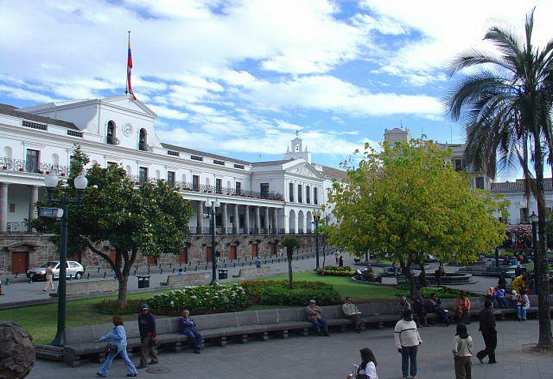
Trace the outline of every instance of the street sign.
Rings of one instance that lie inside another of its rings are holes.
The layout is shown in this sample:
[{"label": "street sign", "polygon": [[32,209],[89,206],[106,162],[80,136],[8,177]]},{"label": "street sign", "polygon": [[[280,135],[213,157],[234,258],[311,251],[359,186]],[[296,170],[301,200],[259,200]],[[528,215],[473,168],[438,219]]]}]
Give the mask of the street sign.
[{"label": "street sign", "polygon": [[40,207],[39,210],[39,215],[40,217],[51,218],[61,218],[63,215],[63,209],[59,208],[47,207]]}]

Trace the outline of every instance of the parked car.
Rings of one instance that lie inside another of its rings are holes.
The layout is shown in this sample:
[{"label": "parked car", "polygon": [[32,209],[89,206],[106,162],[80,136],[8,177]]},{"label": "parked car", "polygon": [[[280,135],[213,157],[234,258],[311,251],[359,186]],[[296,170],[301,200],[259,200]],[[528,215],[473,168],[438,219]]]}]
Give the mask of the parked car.
[{"label": "parked car", "polygon": [[[27,277],[32,281],[46,280],[46,271],[48,267],[52,268],[53,272],[54,279],[59,279],[60,261],[49,261],[39,267],[31,269],[27,271]],[[66,277],[68,278],[81,279],[85,271],[84,267],[78,262],[74,261],[67,261],[66,272]]]}]

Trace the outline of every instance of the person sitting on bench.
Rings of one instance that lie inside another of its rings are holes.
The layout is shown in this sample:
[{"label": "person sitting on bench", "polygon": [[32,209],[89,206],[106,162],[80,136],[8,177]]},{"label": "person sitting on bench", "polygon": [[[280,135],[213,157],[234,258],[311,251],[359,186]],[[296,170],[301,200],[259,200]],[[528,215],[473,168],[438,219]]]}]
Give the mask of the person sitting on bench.
[{"label": "person sitting on bench", "polygon": [[201,335],[198,331],[197,325],[193,319],[189,317],[190,313],[188,309],[184,309],[182,312],[181,317],[178,318],[179,328],[180,332],[188,337],[192,342],[194,349],[194,353],[200,354],[200,350],[203,342],[203,339]]},{"label": "person sitting on bench", "polygon": [[315,300],[309,300],[309,304],[306,308],[307,319],[312,323],[313,327],[319,335],[329,336],[328,330],[328,326],[326,322],[322,317],[321,308],[317,305]]},{"label": "person sitting on bench", "polygon": [[361,317],[361,313],[356,305],[352,303],[351,297],[346,297],[345,302],[342,306],[342,310],[345,316],[352,321],[353,325],[358,334],[361,330],[362,322]]}]

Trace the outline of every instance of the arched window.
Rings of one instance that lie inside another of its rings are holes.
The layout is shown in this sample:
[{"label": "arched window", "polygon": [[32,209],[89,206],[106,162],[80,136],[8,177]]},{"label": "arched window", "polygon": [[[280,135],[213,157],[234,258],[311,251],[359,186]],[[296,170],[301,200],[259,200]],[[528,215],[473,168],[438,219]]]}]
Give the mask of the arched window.
[{"label": "arched window", "polygon": [[11,160],[12,158],[12,148],[8,146],[5,146],[4,149],[4,157]]},{"label": "arched window", "polygon": [[52,171],[57,173],[59,169],[59,155],[55,153],[53,154],[52,155]]},{"label": "arched window", "polygon": [[147,141],[147,133],[146,129],[142,128],[139,133],[139,150],[146,151],[148,150]]},{"label": "arched window", "polygon": [[109,120],[107,126],[107,143],[109,144],[113,144],[113,145],[117,144],[116,133],[116,125],[114,121],[113,120]]},{"label": "arched window", "polygon": [[5,145],[4,150],[3,167],[7,168],[10,167],[11,169],[12,165],[12,148],[8,146],[6,146]]}]

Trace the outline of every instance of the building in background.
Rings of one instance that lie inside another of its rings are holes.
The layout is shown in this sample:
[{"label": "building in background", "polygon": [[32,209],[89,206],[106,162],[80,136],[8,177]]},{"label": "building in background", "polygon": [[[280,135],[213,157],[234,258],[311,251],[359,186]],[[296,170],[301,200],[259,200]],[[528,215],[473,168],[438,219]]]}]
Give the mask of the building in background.
[{"label": "building in background", "polygon": [[[162,143],[156,135],[155,127],[156,115],[144,103],[129,96],[116,96],[107,98],[50,103],[20,110],[10,105],[0,105],[0,271],[23,272],[28,268],[54,258],[57,252],[47,236],[34,233],[29,226],[29,220],[37,217],[36,202],[44,193],[44,176],[51,171],[62,177],[67,176],[73,150],[76,144],[90,157],[90,165],[97,164],[103,167],[114,164],[123,167],[129,176],[138,183],[149,180],[165,180],[191,202],[194,212],[190,220],[191,239],[180,256],[149,257],[149,264],[156,264],[160,261],[179,263],[205,263],[212,259],[208,238],[209,226],[205,205],[209,199],[218,199],[221,205],[217,210],[217,229],[221,258],[227,260],[250,256],[277,254],[278,235],[287,234],[300,234],[304,245],[311,244],[315,213],[322,211],[328,199],[328,191],[333,180],[340,180],[346,175],[343,171],[312,163],[310,154],[298,134],[291,142],[282,160],[261,162],[251,162],[171,144]],[[82,252],[72,252],[73,258],[89,265],[102,265],[97,257]]]}]

